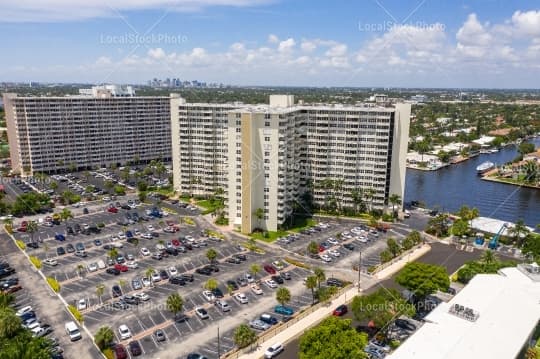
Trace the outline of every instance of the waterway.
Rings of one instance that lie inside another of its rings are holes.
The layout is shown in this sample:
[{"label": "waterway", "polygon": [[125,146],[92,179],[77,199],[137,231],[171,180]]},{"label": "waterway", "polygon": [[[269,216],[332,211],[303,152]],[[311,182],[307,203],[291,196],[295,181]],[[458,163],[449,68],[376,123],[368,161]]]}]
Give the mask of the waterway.
[{"label": "waterway", "polygon": [[[513,222],[522,218],[528,226],[534,227],[540,223],[540,190],[482,180],[476,173],[476,167],[483,162],[488,160],[498,165],[508,162],[517,156],[517,149],[514,145],[505,148],[494,154],[483,154],[464,162],[435,171],[423,171],[407,169],[406,179],[405,202],[416,200],[425,203],[428,208],[438,208],[445,211],[456,212],[463,204],[478,208],[481,216],[490,217]],[[530,140],[538,147],[540,147],[540,137]]]}]

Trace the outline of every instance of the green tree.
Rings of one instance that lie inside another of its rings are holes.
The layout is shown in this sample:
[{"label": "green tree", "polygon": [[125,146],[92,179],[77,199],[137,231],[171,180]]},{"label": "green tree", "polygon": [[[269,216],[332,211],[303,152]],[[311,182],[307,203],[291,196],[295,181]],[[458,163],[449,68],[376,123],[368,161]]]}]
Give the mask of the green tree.
[{"label": "green tree", "polygon": [[249,270],[252,275],[255,276],[261,271],[261,266],[258,264],[255,263],[251,265]]},{"label": "green tree", "polygon": [[156,272],[154,268],[150,266],[151,267],[148,267],[145,271],[145,275],[148,279],[149,278]]},{"label": "green tree", "polygon": [[489,265],[493,263],[498,260],[497,259],[495,253],[491,250],[488,249],[483,253],[481,257],[481,261],[486,264]]},{"label": "green tree", "polygon": [[364,193],[362,188],[358,187],[352,190],[350,195],[354,206],[354,212],[356,213],[360,212],[364,212],[366,208],[364,200]]},{"label": "green tree", "polygon": [[60,216],[61,220],[66,221],[69,219],[73,218],[73,214],[72,213],[69,209],[65,208],[64,207],[60,213]]},{"label": "green tree", "polygon": [[358,333],[351,325],[351,320],[344,320],[334,317],[329,317],[315,327],[306,331],[300,339],[299,350],[299,359],[361,359],[368,358],[368,355],[363,351],[368,341],[366,334]]},{"label": "green tree", "polygon": [[218,288],[218,282],[216,279],[212,278],[211,278],[207,280],[204,285],[204,289],[206,289],[212,291]]},{"label": "green tree", "polygon": [[522,245],[525,238],[529,233],[530,231],[525,224],[525,222],[521,219],[520,219],[515,222],[514,226],[510,227],[508,230],[509,234],[517,245],[520,246]]},{"label": "green tree", "polygon": [[431,234],[433,234],[438,237],[446,237],[448,233],[448,215],[444,213],[441,213],[432,218],[428,221],[428,227],[426,231]]},{"label": "green tree", "polygon": [[398,274],[395,279],[396,282],[406,288],[413,292],[417,299],[423,299],[438,290],[444,291],[446,292],[450,284],[448,273],[444,267],[435,265],[427,264],[419,262],[413,262],[405,265],[405,266]]},{"label": "green tree", "polygon": [[168,310],[175,315],[183,310],[183,308],[184,302],[182,297],[177,293],[172,293],[167,297],[166,304]]},{"label": "green tree", "polygon": [[361,322],[372,321],[374,322],[376,327],[381,328],[385,327],[390,321],[403,314],[410,316],[414,315],[415,311],[414,306],[407,302],[396,289],[381,288],[371,294],[354,297],[351,306],[351,310],[356,320]]},{"label": "green tree", "polygon": [[306,282],[305,284],[307,289],[311,290],[312,296],[312,303],[314,303],[316,298],[315,291],[315,290],[318,286],[318,281],[316,276],[312,275],[312,276],[307,277]]},{"label": "green tree", "polygon": [[261,222],[264,217],[264,210],[261,208],[257,208],[253,213],[253,215],[257,218],[258,222],[258,226],[261,230]]},{"label": "green tree", "polygon": [[288,288],[284,287],[279,287],[277,291],[276,292],[276,300],[282,305],[284,305],[291,301],[291,294]]},{"label": "green tree", "polygon": [[453,235],[460,237],[467,234],[469,230],[469,225],[468,221],[461,218],[454,221],[454,222],[451,229]]},{"label": "green tree", "polygon": [[318,283],[318,288],[320,289],[322,283],[326,280],[326,276],[325,272],[322,268],[318,267],[317,267],[313,269],[313,272],[317,279]]},{"label": "green tree", "polygon": [[110,259],[114,260],[118,257],[119,253],[117,249],[113,247],[113,248],[108,251],[108,255]]},{"label": "green tree", "polygon": [[26,229],[26,232],[30,234],[32,244],[33,243],[35,243],[34,238],[35,233],[38,231],[38,224],[34,221],[28,221]]},{"label": "green tree", "polygon": [[11,308],[0,308],[0,338],[4,339],[5,338],[11,338],[15,336],[17,332],[21,330],[21,323],[20,319],[16,316]]},{"label": "green tree", "polygon": [[538,179],[540,170],[538,165],[536,161],[529,160],[524,163],[522,167],[523,171],[525,175],[525,181],[532,184],[536,184],[536,183]]},{"label": "green tree", "polygon": [[100,301],[100,304],[102,301],[102,297],[104,293],[105,289],[105,287],[104,285],[100,283],[101,284],[96,285],[96,294],[98,297]]},{"label": "green tree", "polygon": [[401,247],[393,237],[387,239],[387,244],[388,250],[391,254],[393,259],[394,258],[396,257],[402,252],[402,248]]},{"label": "green tree", "polygon": [[257,333],[246,324],[241,324],[234,330],[234,342],[239,348],[243,348],[248,346],[253,343],[257,340]]},{"label": "green tree", "polygon": [[395,209],[396,204],[397,205],[401,205],[402,204],[402,200],[400,195],[396,194],[391,194],[388,199],[388,200],[392,205],[392,211],[393,215],[396,215],[397,213]]},{"label": "green tree", "polygon": [[416,148],[418,152],[421,156],[421,162],[425,162],[423,160],[423,155],[428,152],[430,151],[431,147],[429,143],[425,140],[421,141],[416,144]]},{"label": "green tree", "polygon": [[110,346],[113,342],[115,338],[113,330],[108,326],[103,326],[99,328],[94,337],[94,340],[96,344],[100,350],[103,350],[110,347]]},{"label": "green tree", "polygon": [[519,144],[518,148],[518,152],[523,155],[534,152],[535,150],[535,146],[533,143],[523,142]]},{"label": "green tree", "polygon": [[218,255],[217,251],[213,248],[209,248],[206,252],[206,256],[208,260],[212,263],[215,261]]},{"label": "green tree", "polygon": [[307,250],[308,253],[313,255],[318,254],[319,250],[319,246],[317,242],[315,241],[311,241],[308,243]]},{"label": "green tree", "polygon": [[8,308],[10,305],[14,303],[15,298],[12,294],[0,292],[0,309],[4,308]]}]

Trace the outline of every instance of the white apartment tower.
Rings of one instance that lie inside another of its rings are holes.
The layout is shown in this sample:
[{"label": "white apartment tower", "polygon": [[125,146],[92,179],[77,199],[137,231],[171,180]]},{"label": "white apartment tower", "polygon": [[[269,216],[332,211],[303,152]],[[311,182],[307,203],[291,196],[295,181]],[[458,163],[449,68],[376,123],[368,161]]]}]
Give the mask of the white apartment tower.
[{"label": "white apartment tower", "polygon": [[[228,204],[229,222],[246,234],[257,228],[275,230],[288,219],[293,212],[306,205],[306,197],[312,197],[313,205],[323,207],[335,206],[352,208],[355,204],[350,194],[358,188],[369,194],[369,206],[375,208],[386,210],[390,194],[397,194],[403,198],[405,175],[405,160],[409,127],[410,104],[398,104],[392,107],[373,106],[295,105],[293,96],[272,95],[268,105],[221,104],[187,104],[181,99],[171,99],[173,168],[175,188],[186,194],[209,195],[215,192],[216,185],[224,189]],[[189,147],[186,137],[196,138],[196,145]]]},{"label": "white apartment tower", "polygon": [[14,172],[29,175],[35,172],[52,172],[72,168],[80,169],[115,164],[120,165],[134,160],[147,161],[154,159],[169,160],[171,156],[170,127],[170,97],[157,97],[117,96],[102,89],[98,96],[86,95],[56,97],[42,96],[23,97],[9,92],[3,95],[12,168]]}]

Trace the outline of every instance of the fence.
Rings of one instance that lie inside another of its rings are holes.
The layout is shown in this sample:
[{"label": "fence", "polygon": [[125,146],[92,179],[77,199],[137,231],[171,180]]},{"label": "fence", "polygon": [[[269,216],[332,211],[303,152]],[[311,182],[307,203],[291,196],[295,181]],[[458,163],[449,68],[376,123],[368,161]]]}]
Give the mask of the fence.
[{"label": "fence", "polygon": [[375,268],[370,274],[373,275],[392,265],[401,260],[415,251],[419,249],[425,245],[424,243],[421,243],[416,245],[410,249],[402,253],[398,256],[387,262],[383,263],[382,263]]},{"label": "fence", "polygon": [[[322,307],[328,307],[333,299],[337,298],[353,287],[353,285],[349,285],[339,289],[335,295],[327,301],[318,303],[301,311],[288,321],[280,324],[265,332],[259,336],[256,342],[245,348],[239,349],[234,349],[224,354],[221,358],[230,359],[236,359],[243,355],[254,351],[264,343],[270,339],[308,316]],[[292,340],[300,334],[304,333],[302,332],[297,335],[290,337],[288,341]]]}]

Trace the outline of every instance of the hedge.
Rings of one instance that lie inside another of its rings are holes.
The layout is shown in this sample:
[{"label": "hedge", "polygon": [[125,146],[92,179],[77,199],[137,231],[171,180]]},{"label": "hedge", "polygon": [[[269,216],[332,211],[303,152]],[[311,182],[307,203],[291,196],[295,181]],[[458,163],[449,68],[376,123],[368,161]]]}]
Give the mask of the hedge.
[{"label": "hedge", "polygon": [[76,307],[72,305],[68,305],[68,309],[79,323],[82,323],[84,319],[83,316]]},{"label": "hedge", "polygon": [[34,256],[30,256],[29,258],[31,262],[37,269],[41,269],[42,265],[42,263],[40,259],[38,257]]},{"label": "hedge", "polygon": [[21,250],[25,250],[26,248],[26,244],[21,240],[16,240],[16,244]]},{"label": "hedge", "polygon": [[46,278],[47,282],[51,288],[55,293],[58,293],[60,290],[61,286],[59,282],[55,279],[51,277],[48,277]]},{"label": "hedge", "polygon": [[289,257],[285,257],[284,260],[288,263],[296,266],[301,268],[310,269],[310,266],[304,263],[297,260],[293,259]]}]

